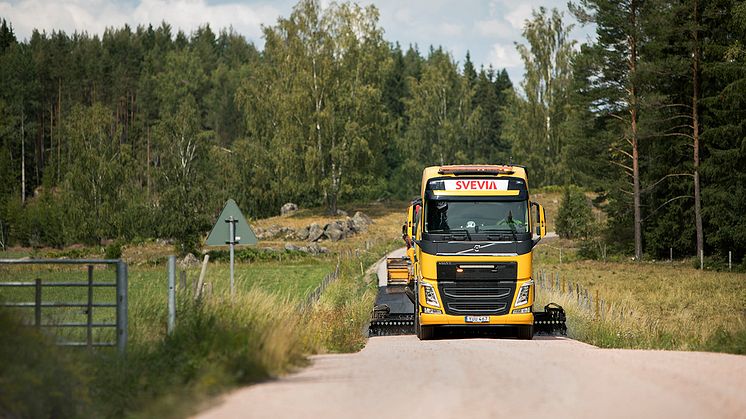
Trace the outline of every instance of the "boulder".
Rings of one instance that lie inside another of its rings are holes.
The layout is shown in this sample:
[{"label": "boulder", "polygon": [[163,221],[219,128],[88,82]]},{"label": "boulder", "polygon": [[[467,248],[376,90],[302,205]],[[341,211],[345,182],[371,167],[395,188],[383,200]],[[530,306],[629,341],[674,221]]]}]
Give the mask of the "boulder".
[{"label": "boulder", "polygon": [[324,228],[323,228],[317,223],[313,223],[308,227],[309,229],[309,233],[307,239],[308,241],[313,242],[320,240],[324,234]]},{"label": "boulder", "polygon": [[305,227],[299,229],[295,231],[294,235],[294,239],[304,241],[302,240],[307,240],[309,236],[309,227]]},{"label": "boulder", "polygon": [[356,227],[354,222],[350,216],[346,217],[344,221],[342,221],[342,226],[346,236],[350,236],[356,232]]},{"label": "boulder", "polygon": [[345,238],[345,234],[344,233],[343,228],[340,222],[332,222],[327,225],[324,230],[324,235],[333,241],[338,241]]},{"label": "boulder", "polygon": [[340,209],[337,209],[336,215],[338,216],[342,216],[347,217],[348,215],[349,214],[345,211]]},{"label": "boulder", "polygon": [[194,254],[190,253],[189,253],[180,261],[179,262],[179,266],[180,268],[185,269],[195,266],[199,265],[200,263],[199,261]]},{"label": "boulder", "polygon": [[328,253],[328,249],[324,247],[321,247],[318,243],[314,242],[315,243],[311,243],[308,247],[308,253],[315,255]]},{"label": "boulder", "polygon": [[354,222],[355,231],[359,232],[367,230],[368,226],[369,226],[373,223],[372,219],[363,213],[359,211],[357,211],[352,218],[353,224]]},{"label": "boulder", "polygon": [[282,206],[280,210],[282,216],[290,215],[298,210],[298,205],[293,203],[287,203]]},{"label": "boulder", "polygon": [[287,227],[283,226],[282,228],[281,226],[279,233],[280,237],[284,238],[285,239],[294,239],[295,235],[295,230],[290,227]]},{"label": "boulder", "polygon": [[286,251],[302,251],[302,248],[299,247],[293,244],[288,242],[289,243],[285,243],[284,247]]}]

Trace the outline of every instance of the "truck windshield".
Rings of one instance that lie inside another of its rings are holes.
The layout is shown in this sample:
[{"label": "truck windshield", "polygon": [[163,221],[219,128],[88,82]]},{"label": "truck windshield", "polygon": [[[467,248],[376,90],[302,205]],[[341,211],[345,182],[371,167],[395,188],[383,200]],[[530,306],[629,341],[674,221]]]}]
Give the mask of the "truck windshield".
[{"label": "truck windshield", "polygon": [[424,228],[425,232],[434,233],[446,233],[459,230],[475,233],[493,231],[501,231],[521,233],[529,232],[529,228],[527,219],[528,213],[527,201],[452,201],[428,200],[425,210],[426,216]]}]

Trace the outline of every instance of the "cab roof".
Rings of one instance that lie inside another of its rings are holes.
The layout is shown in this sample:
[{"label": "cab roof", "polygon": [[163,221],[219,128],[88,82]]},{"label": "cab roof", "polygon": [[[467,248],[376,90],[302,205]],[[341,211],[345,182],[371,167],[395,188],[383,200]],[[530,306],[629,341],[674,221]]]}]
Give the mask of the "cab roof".
[{"label": "cab roof", "polygon": [[490,178],[511,177],[523,179],[528,185],[527,176],[527,172],[525,166],[513,165],[447,165],[443,166],[432,166],[424,168],[421,186],[421,193],[423,194],[428,181],[435,178]]}]

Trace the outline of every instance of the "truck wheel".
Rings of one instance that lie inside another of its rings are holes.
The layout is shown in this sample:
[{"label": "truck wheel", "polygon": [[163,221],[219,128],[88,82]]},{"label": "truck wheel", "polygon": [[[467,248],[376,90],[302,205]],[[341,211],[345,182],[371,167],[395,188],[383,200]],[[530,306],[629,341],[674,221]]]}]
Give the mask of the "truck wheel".
[{"label": "truck wheel", "polygon": [[420,325],[417,336],[420,340],[429,340],[433,338],[434,337],[435,327],[433,326],[424,326]]},{"label": "truck wheel", "polygon": [[529,326],[519,326],[518,329],[518,339],[525,340],[532,340],[533,336],[533,325]]},{"label": "truck wheel", "polygon": [[414,314],[415,332],[415,333],[419,339],[421,333],[420,330],[421,328],[419,320],[419,313],[418,306],[419,305],[415,304]]}]

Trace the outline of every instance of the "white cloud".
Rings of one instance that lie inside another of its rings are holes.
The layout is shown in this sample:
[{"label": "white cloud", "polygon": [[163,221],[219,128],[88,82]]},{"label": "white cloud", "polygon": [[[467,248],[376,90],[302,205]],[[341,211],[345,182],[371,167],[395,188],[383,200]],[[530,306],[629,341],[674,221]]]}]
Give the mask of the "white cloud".
[{"label": "white cloud", "polygon": [[101,34],[108,27],[120,27],[126,23],[133,26],[152,23],[157,26],[162,20],[170,23],[174,28],[181,29],[188,33],[208,22],[215,31],[231,26],[238,32],[256,41],[261,35],[261,25],[273,24],[280,15],[280,11],[276,7],[265,5],[248,5],[240,3],[216,4],[209,4],[204,0],[143,0],[136,5],[102,0],[73,0],[54,2],[39,0],[26,0],[15,4],[4,2],[0,3],[0,13],[13,24],[16,34],[21,38],[28,38],[34,28],[50,30],[58,28],[69,33],[75,31]]},{"label": "white cloud", "polygon": [[507,45],[498,43],[492,45],[492,47],[489,52],[487,61],[495,68],[513,68],[522,67],[523,63],[521,59],[520,55],[512,44]]},{"label": "white cloud", "polygon": [[488,20],[480,20],[475,22],[475,28],[478,34],[482,36],[490,37],[511,38],[514,34],[514,28],[501,19],[490,19]]},{"label": "white cloud", "polygon": [[463,28],[461,25],[450,23],[442,23],[440,26],[440,30],[442,34],[453,37],[461,36],[463,33]]},{"label": "white cloud", "polygon": [[505,15],[505,19],[516,29],[522,30],[524,25],[525,21],[531,17],[532,11],[536,6],[529,3],[521,3],[516,7],[513,3],[510,11]]}]

